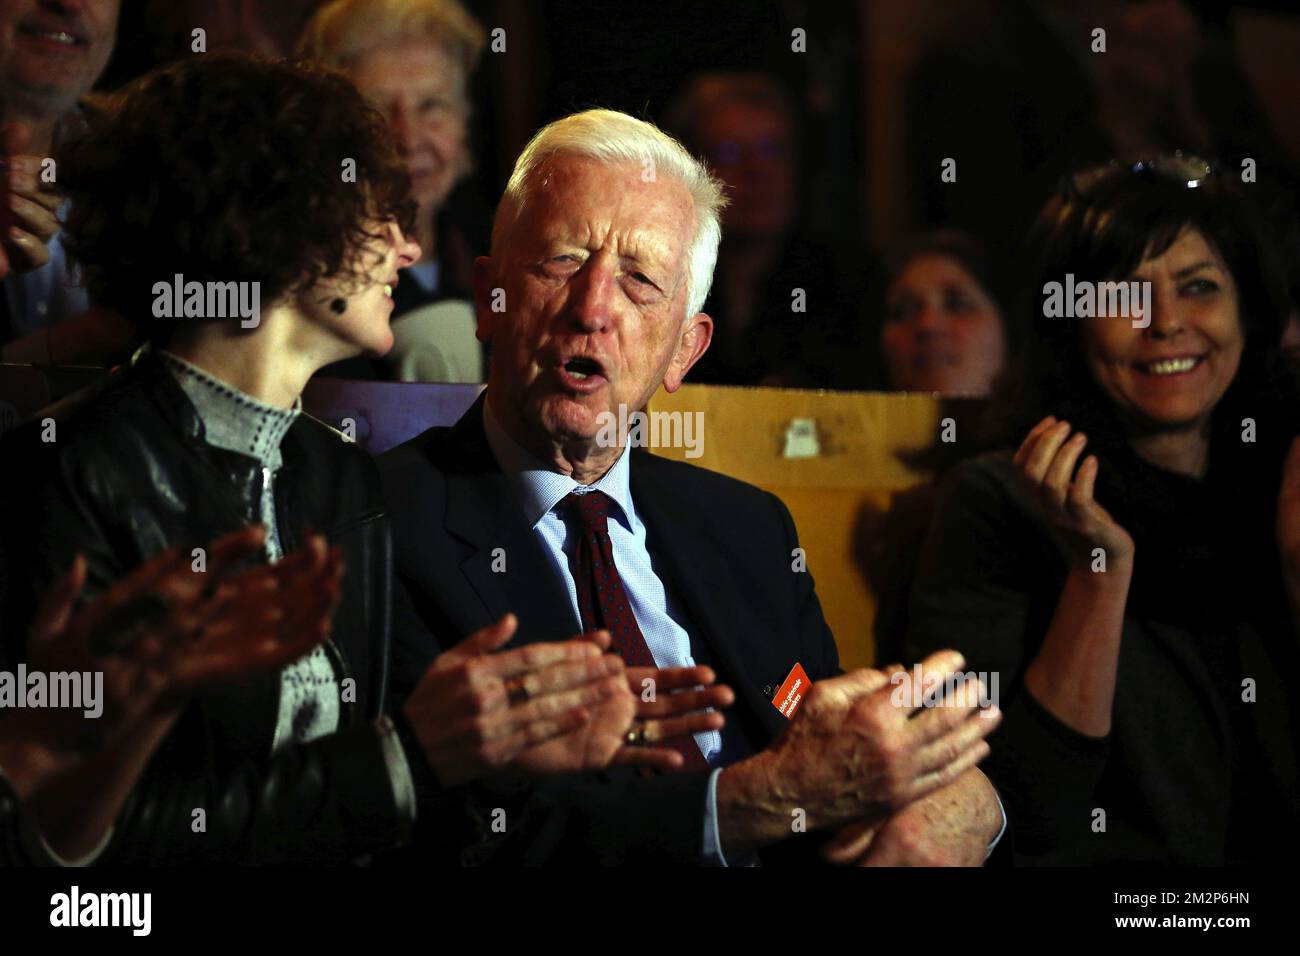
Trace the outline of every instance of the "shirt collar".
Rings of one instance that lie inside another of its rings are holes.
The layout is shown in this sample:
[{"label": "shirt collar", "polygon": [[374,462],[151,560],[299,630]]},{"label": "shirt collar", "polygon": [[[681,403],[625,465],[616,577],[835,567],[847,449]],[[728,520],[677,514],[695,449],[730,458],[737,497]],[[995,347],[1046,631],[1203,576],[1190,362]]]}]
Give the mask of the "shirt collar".
[{"label": "shirt collar", "polygon": [[201,368],[168,351],[159,350],[158,354],[164,365],[190,399],[203,425],[203,437],[207,444],[253,457],[263,464],[278,467],[281,441],[301,412],[301,396],[296,399],[293,408],[285,409],[267,404],[215,377]]},{"label": "shirt collar", "polygon": [[508,478],[530,526],[534,527],[570,492],[586,493],[596,490],[603,492],[618,506],[614,517],[630,531],[634,514],[630,492],[630,469],[629,446],[625,446],[615,463],[598,481],[586,486],[580,484],[571,477],[560,473],[525,449],[509,436],[492,414],[489,402],[483,402],[483,422],[487,441],[499,465]]}]

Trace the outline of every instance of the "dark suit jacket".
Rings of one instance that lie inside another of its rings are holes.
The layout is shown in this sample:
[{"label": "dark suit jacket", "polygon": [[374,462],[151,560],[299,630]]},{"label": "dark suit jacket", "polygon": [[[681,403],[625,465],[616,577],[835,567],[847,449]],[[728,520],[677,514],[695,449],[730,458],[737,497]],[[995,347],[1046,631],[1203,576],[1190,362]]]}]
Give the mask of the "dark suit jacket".
[{"label": "dark suit jacket", "polygon": [[[787,722],[768,699],[798,662],[814,681],[839,673],[838,655],[808,572],[792,570],[798,539],[790,513],[773,494],[706,470],[634,449],[630,477],[634,505],[647,528],[654,569],[688,616],[693,656],[735,689],[737,701],[727,714],[722,764],[766,747]],[[567,639],[581,630],[562,583],[532,529],[527,526],[485,438],[481,398],[453,428],[434,428],[380,458],[380,466],[393,519],[397,575],[393,675],[398,699],[407,694],[436,654],[511,610],[521,622],[512,645]],[[507,820],[508,838],[478,845],[462,858],[468,861],[615,863],[638,861],[697,863],[701,859],[707,772],[644,776],[632,770],[617,771],[538,782],[520,806],[524,821]],[[494,559],[503,557],[505,570],[493,571]]]}]

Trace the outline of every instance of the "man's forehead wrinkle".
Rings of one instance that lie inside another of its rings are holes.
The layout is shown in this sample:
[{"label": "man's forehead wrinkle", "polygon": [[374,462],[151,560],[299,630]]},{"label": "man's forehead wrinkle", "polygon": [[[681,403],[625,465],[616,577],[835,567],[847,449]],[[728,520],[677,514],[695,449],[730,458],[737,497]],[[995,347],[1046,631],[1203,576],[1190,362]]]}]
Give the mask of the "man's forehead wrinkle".
[{"label": "man's forehead wrinkle", "polygon": [[543,219],[535,234],[541,246],[548,252],[560,247],[589,250],[593,247],[594,226],[582,217],[572,216],[563,211],[560,215],[547,217]]},{"label": "man's forehead wrinkle", "polygon": [[648,271],[670,297],[676,297],[689,282],[689,248],[696,224],[694,202],[686,185],[670,178],[646,183],[640,167],[630,163],[609,163],[590,157],[561,151],[544,157],[533,170],[534,195],[521,211],[518,234],[521,261],[539,255],[554,255],[580,249],[591,255],[608,250],[623,264],[633,263]]},{"label": "man's forehead wrinkle", "polygon": [[545,222],[539,232],[543,242],[549,245],[571,245],[593,253],[606,249],[622,259],[667,268],[673,264],[675,250],[680,247],[655,224],[641,219],[630,222],[615,222],[607,212],[598,212],[595,217],[562,208],[560,215]]}]

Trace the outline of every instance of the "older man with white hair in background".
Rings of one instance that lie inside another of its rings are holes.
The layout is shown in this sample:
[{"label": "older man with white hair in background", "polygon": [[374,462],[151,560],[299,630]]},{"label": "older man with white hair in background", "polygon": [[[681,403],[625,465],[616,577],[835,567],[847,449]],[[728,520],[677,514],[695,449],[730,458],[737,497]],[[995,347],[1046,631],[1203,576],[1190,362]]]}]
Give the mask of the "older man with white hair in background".
[{"label": "older man with white hair in background", "polygon": [[[719,241],[720,185],[675,141],[651,125],[621,113],[594,109],[553,122],[534,137],[516,163],[494,222],[491,255],[476,261],[478,336],[492,348],[486,393],[454,427],[431,429],[381,460],[395,529],[398,578],[395,679],[401,692],[438,652],[508,610],[519,616],[518,644],[548,640],[581,625],[606,627],[629,668],[666,667],[676,676],[644,692],[702,707],[730,707],[726,726],[672,741],[685,758],[682,771],[653,777],[618,771],[472,795],[482,808],[506,808],[505,829],[484,827],[462,860],[533,863],[737,863],[775,859],[834,833],[821,854],[838,862],[979,864],[1004,825],[995,792],[975,766],[989,750],[983,738],[999,723],[996,708],[981,709],[973,695],[923,708],[918,675],[861,670],[843,674],[809,574],[790,558],[799,544],[792,519],[777,497],[738,481],[631,447],[626,432],[610,443],[606,422],[625,422],[661,387],[674,392],[710,344],[714,321],[703,312]],[[947,678],[965,666],[958,653],[945,651],[925,661],[928,677]],[[805,681],[798,709],[779,707],[789,686]]]}]

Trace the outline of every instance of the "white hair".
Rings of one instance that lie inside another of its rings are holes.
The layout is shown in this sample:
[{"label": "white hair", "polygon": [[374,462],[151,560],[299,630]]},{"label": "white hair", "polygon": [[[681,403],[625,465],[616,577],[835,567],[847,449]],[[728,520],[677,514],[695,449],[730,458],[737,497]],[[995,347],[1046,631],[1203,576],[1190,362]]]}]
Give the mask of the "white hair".
[{"label": "white hair", "polygon": [[495,256],[504,236],[515,223],[536,184],[536,175],[549,159],[559,153],[591,158],[608,164],[631,164],[672,178],[684,185],[691,195],[696,215],[696,226],[687,257],[686,317],[700,312],[710,290],[721,235],[720,212],[727,202],[720,182],[676,140],[652,124],[615,110],[595,109],[569,115],[551,123],[536,133],[519,155],[505,189],[493,228],[492,249]]},{"label": "white hair", "polygon": [[456,0],[333,0],[316,10],[299,37],[296,48],[296,56],[317,61],[346,73],[358,59],[372,52],[413,42],[425,43],[443,51],[460,67],[461,96],[478,63],[487,41],[486,29]]}]

